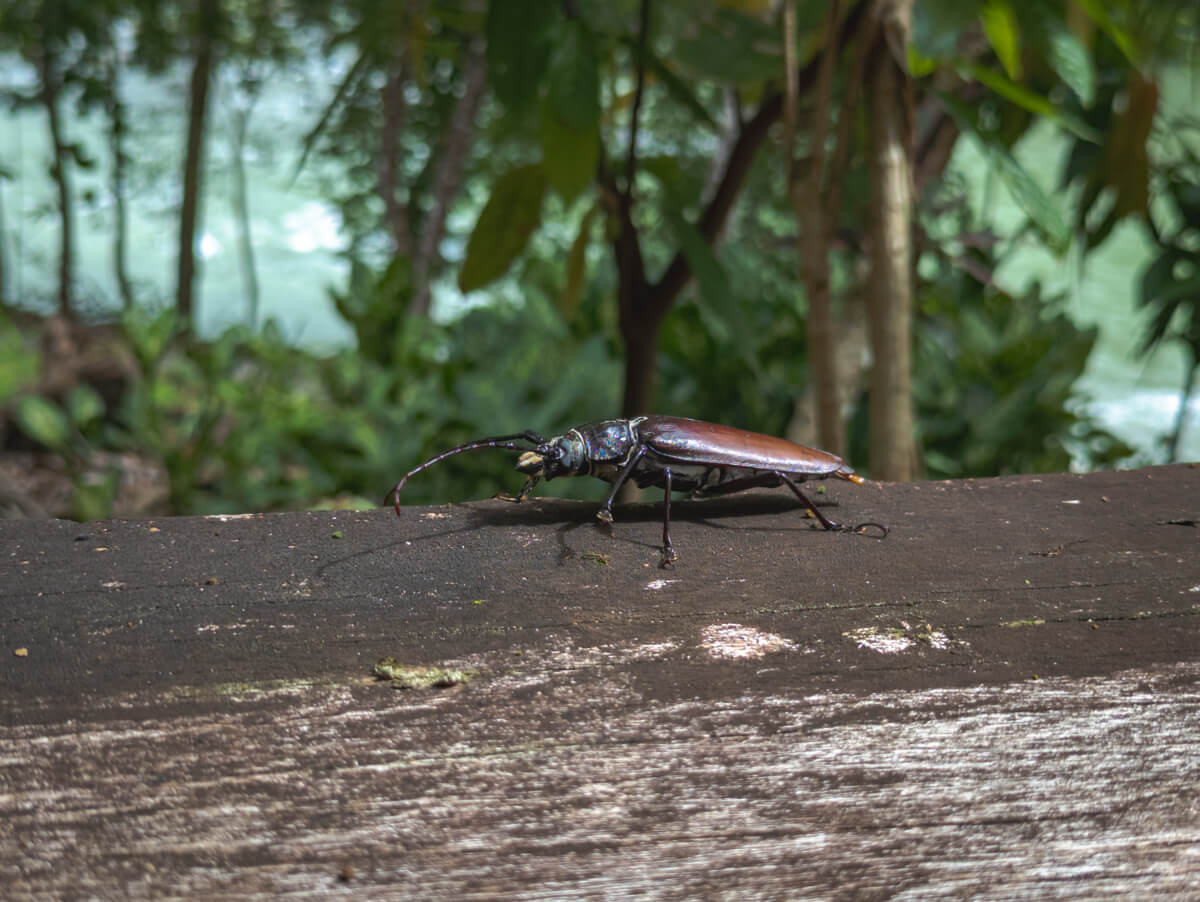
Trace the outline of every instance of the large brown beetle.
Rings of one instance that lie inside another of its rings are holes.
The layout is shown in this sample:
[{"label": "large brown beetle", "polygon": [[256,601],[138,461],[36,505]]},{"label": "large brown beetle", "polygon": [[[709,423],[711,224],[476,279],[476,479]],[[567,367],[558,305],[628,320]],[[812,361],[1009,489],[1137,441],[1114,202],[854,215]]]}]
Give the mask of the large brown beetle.
[{"label": "large brown beetle", "polygon": [[582,425],[548,440],[531,431],[476,440],[437,455],[406,474],[388,495],[400,515],[399,494],[409,477],[454,454],[482,448],[499,448],[523,451],[515,467],[528,478],[515,501],[524,501],[539,481],[563,476],[592,475],[614,485],[596,516],[611,525],[613,500],[623,483],[632,478],[638,486],[664,488],[663,566],[672,565],[677,558],[670,536],[671,491],[688,491],[700,499],[757,487],[787,486],[825,529],[861,533],[870,527],[879,530],[885,538],[888,527],[870,521],[850,528],[829,520],[797,486],[800,481],[833,477],[859,484],[865,482],[839,456],[774,437],[703,421],[667,416],[648,416],[631,419],[613,419]]}]

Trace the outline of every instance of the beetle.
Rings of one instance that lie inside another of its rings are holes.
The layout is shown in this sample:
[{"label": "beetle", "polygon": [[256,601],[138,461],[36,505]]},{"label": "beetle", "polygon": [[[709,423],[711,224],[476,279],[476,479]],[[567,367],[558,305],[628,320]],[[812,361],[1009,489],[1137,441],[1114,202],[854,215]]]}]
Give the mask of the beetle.
[{"label": "beetle", "polygon": [[410,477],[453,455],[477,449],[494,448],[522,451],[515,468],[528,478],[515,501],[524,501],[539,481],[565,476],[591,475],[612,483],[612,489],[595,516],[609,526],[613,521],[612,506],[618,490],[631,478],[639,488],[653,486],[663,488],[663,566],[671,566],[678,559],[670,535],[671,492],[687,491],[697,498],[713,497],[755,487],[787,486],[826,530],[862,533],[874,527],[886,538],[888,527],[870,521],[850,528],[828,519],[798,487],[801,481],[834,477],[862,485],[865,481],[838,456],[775,437],[708,422],[672,416],[643,416],[630,419],[609,419],[579,426],[549,440],[532,431],[479,439],[438,454],[404,475],[387,496],[400,516],[400,492]]}]

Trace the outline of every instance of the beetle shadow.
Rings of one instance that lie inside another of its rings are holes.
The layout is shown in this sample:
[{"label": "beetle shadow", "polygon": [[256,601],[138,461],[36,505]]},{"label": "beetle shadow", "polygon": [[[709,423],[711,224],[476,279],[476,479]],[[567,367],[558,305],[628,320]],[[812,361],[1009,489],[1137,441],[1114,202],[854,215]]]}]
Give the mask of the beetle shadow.
[{"label": "beetle shadow", "polygon": [[[643,540],[621,531],[621,523],[663,523],[663,506],[661,500],[614,505],[613,524],[607,525],[596,520],[599,502],[556,499],[533,499],[519,504],[508,502],[468,508],[469,525],[440,535],[488,526],[553,527],[560,550],[560,564],[588,553],[574,549],[569,537],[579,529],[591,525],[605,541],[615,541],[661,552],[661,543]],[[758,531],[778,531],[782,529],[813,529],[823,531],[817,521],[805,518],[806,508],[793,497],[779,493],[748,492],[730,496],[710,499],[676,499],[671,502],[671,523],[694,522],[720,529],[736,529]],[[748,517],[795,512],[805,526],[748,526],[744,523],[732,524],[719,522],[723,518]],[[822,508],[835,507],[837,502],[817,505]]]},{"label": "beetle shadow", "polygon": [[[647,541],[621,529],[621,523],[663,522],[662,500],[614,505],[613,525],[602,524],[596,517],[600,502],[550,498],[535,498],[520,504],[493,499],[455,508],[465,518],[447,528],[413,537],[400,535],[392,542],[323,562],[314,573],[315,578],[323,578],[329,570],[377,553],[384,548],[420,543],[474,533],[484,526],[513,527],[553,527],[559,550],[559,565],[595,552],[574,547],[585,542],[571,542],[572,533],[590,525],[605,542],[613,541],[660,552],[662,546],[656,541]],[[671,510],[672,522],[696,522],[718,529],[736,529],[766,532],[800,528],[821,529],[816,522],[804,518],[805,508],[793,497],[778,492],[751,491],[710,499],[674,499]],[[796,512],[806,527],[781,526],[777,523],[767,526],[721,523],[720,519],[784,513]],[[824,508],[837,505],[826,502],[817,506]]]}]

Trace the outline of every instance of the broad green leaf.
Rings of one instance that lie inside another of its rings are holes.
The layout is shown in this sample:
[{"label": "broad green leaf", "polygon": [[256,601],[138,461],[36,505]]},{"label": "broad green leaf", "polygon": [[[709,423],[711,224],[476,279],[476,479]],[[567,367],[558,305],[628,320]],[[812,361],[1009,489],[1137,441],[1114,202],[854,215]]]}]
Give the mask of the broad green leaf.
[{"label": "broad green leaf", "polygon": [[552,111],[568,127],[582,133],[589,133],[597,127],[600,117],[599,86],[599,63],[596,47],[596,38],[587,26],[577,19],[566,23],[550,61],[547,82],[547,100]]},{"label": "broad green leaf", "polygon": [[541,0],[490,0],[486,22],[487,51],[489,83],[497,97],[510,113],[518,116],[532,109],[537,99],[553,46],[553,33],[559,22],[559,4],[546,3]]},{"label": "broad green leaf", "polygon": [[579,229],[568,254],[564,288],[560,298],[559,310],[565,320],[569,322],[574,319],[586,280],[586,253],[594,221],[600,210],[599,205],[593,204],[582,218]]},{"label": "broad green leaf", "polygon": [[1058,76],[1076,95],[1085,107],[1090,107],[1095,97],[1095,72],[1091,56],[1083,44],[1069,31],[1060,25],[1053,28],[1047,39],[1047,49],[1048,61]]},{"label": "broad green leaf", "polygon": [[70,420],[77,428],[82,429],[98,419],[103,415],[105,408],[104,402],[100,395],[90,386],[83,383],[74,387],[69,393],[66,399],[66,407],[70,415]]},{"label": "broad green leaf", "polygon": [[547,182],[562,198],[565,204],[569,204],[594,181],[599,154],[600,136],[597,122],[585,131],[579,131],[562,120],[547,101],[541,107],[541,134],[543,165]]},{"label": "broad green leaf", "polygon": [[16,403],[15,416],[17,424],[26,435],[44,446],[53,450],[62,450],[67,447],[72,433],[69,419],[57,405],[43,397],[30,395],[22,398]]},{"label": "broad green leaf", "polygon": [[1100,135],[1095,129],[1077,117],[1062,110],[1046,98],[1029,89],[1015,83],[1000,73],[981,65],[972,63],[962,63],[959,71],[966,77],[973,78],[1005,98],[1032,113],[1050,120],[1083,139],[1097,144],[1100,140]]},{"label": "broad green leaf", "polygon": [[464,292],[478,290],[506,273],[512,263],[523,251],[530,236],[539,223],[546,184],[545,172],[540,164],[528,164],[508,171],[494,183],[492,193],[479,218],[469,240],[463,265],[459,275],[459,287]]},{"label": "broad green leaf", "polygon": [[1021,54],[1021,39],[1019,26],[1016,15],[1007,0],[988,0],[982,8],[980,16],[985,34],[1009,78],[1018,81],[1022,76]]}]

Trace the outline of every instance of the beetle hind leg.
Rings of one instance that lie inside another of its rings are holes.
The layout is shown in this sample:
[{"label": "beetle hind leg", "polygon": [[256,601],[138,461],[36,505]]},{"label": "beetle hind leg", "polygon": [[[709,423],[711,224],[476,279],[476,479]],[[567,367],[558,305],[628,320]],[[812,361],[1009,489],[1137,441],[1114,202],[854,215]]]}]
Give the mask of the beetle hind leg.
[{"label": "beetle hind leg", "polygon": [[889,532],[888,526],[873,522],[867,522],[852,526],[846,526],[828,519],[817,508],[800,490],[797,484],[786,473],[779,472],[775,473],[791,490],[816,518],[826,530],[840,531],[863,535],[867,534],[867,530],[873,528],[879,530],[880,534],[878,538],[886,538]]},{"label": "beetle hind leg", "polygon": [[785,473],[776,471],[774,475],[778,477],[796,496],[814,516],[826,530],[841,531],[845,529],[841,524],[826,517],[816,506],[799,488],[795,481]]}]

